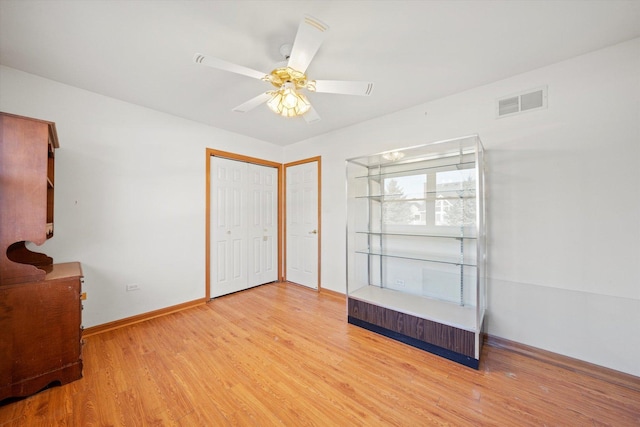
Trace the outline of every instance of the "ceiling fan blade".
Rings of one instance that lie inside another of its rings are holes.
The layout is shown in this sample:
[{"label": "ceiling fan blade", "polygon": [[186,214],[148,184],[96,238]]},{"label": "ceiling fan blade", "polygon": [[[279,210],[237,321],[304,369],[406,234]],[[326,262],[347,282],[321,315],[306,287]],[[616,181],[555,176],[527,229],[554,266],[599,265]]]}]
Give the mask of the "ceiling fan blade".
[{"label": "ceiling fan blade", "polygon": [[204,55],[199,53],[196,53],[193,58],[193,62],[226,71],[239,74],[258,79],[264,79],[267,75],[262,72],[213,57]]},{"label": "ceiling fan blade", "polygon": [[303,117],[308,124],[314,123],[320,120],[321,120],[321,118],[315,109],[314,109],[312,105],[309,110],[303,115]]},{"label": "ceiling fan blade", "polygon": [[[374,84],[372,82],[354,81],[321,80],[315,80],[315,91],[312,87],[308,89],[320,93],[328,93],[352,95],[369,96],[372,92]],[[313,82],[309,83],[313,86]]]},{"label": "ceiling fan blade", "polygon": [[233,107],[233,111],[242,113],[247,112],[251,110],[268,101],[273,95],[268,92],[261,94],[257,96],[234,108]]},{"label": "ceiling fan blade", "polygon": [[323,41],[329,28],[328,26],[316,18],[305,15],[299,26],[293,45],[289,59],[288,67],[300,72],[305,73],[311,61],[315,55]]}]

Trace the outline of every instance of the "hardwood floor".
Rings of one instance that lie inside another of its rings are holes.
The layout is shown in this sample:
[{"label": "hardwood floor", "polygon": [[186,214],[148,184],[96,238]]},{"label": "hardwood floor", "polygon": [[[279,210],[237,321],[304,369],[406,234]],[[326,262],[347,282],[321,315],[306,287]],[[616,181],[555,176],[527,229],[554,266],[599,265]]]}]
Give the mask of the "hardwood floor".
[{"label": "hardwood floor", "polygon": [[46,390],[29,398],[0,406],[0,426],[147,426],[215,426],[238,425],[337,426],[518,425],[589,425],[640,426],[640,387],[623,387],[503,349],[485,345],[478,372],[347,323],[345,298],[332,294],[315,292],[295,285],[279,283],[264,286],[213,300],[205,305],[86,338],[84,350],[84,378],[71,384]]}]

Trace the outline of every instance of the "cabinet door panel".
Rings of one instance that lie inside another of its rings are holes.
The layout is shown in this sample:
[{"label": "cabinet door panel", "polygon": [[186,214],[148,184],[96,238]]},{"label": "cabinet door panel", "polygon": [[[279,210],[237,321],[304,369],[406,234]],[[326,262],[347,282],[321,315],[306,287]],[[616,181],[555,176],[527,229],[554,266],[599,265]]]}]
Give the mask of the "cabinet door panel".
[{"label": "cabinet door panel", "polygon": [[[64,377],[56,377],[55,372],[63,370],[71,365],[80,363],[81,353],[81,333],[80,278],[72,278],[67,280],[45,281],[13,285],[0,288],[0,326],[3,336],[0,346],[0,390],[8,390],[13,385],[13,390],[26,390],[25,394],[19,393],[15,395],[27,395],[47,385],[49,380],[39,384],[37,378],[44,375],[52,381],[69,382]],[[33,388],[28,383],[33,379],[34,384]]]}]

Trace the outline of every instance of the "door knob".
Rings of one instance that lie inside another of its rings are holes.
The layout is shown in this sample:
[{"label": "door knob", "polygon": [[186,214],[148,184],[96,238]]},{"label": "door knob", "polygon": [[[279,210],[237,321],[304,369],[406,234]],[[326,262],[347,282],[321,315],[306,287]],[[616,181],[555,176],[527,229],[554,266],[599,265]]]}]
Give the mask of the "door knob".
[{"label": "door knob", "polygon": [[317,234],[317,230],[312,230],[314,231],[309,232],[309,234]]}]

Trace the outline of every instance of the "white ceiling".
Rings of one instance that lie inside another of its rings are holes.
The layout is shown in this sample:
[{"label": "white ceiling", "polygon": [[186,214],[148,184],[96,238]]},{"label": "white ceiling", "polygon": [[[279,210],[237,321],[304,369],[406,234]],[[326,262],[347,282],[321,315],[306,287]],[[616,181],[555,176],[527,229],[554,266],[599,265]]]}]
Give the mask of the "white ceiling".
[{"label": "white ceiling", "polygon": [[[564,1],[399,1],[202,1],[0,0],[0,64],[73,86],[280,145],[292,143],[546,65],[640,36],[640,0]],[[323,120],[309,125],[301,118],[286,119],[271,113],[265,105],[246,113],[233,113],[231,109],[271,87],[265,82],[192,63],[193,53],[199,52],[269,73],[280,59],[279,45],[292,42],[302,15],[310,14],[330,25],[330,32],[306,73],[312,79],[375,81],[373,95],[366,97],[314,93],[307,95]]]}]

